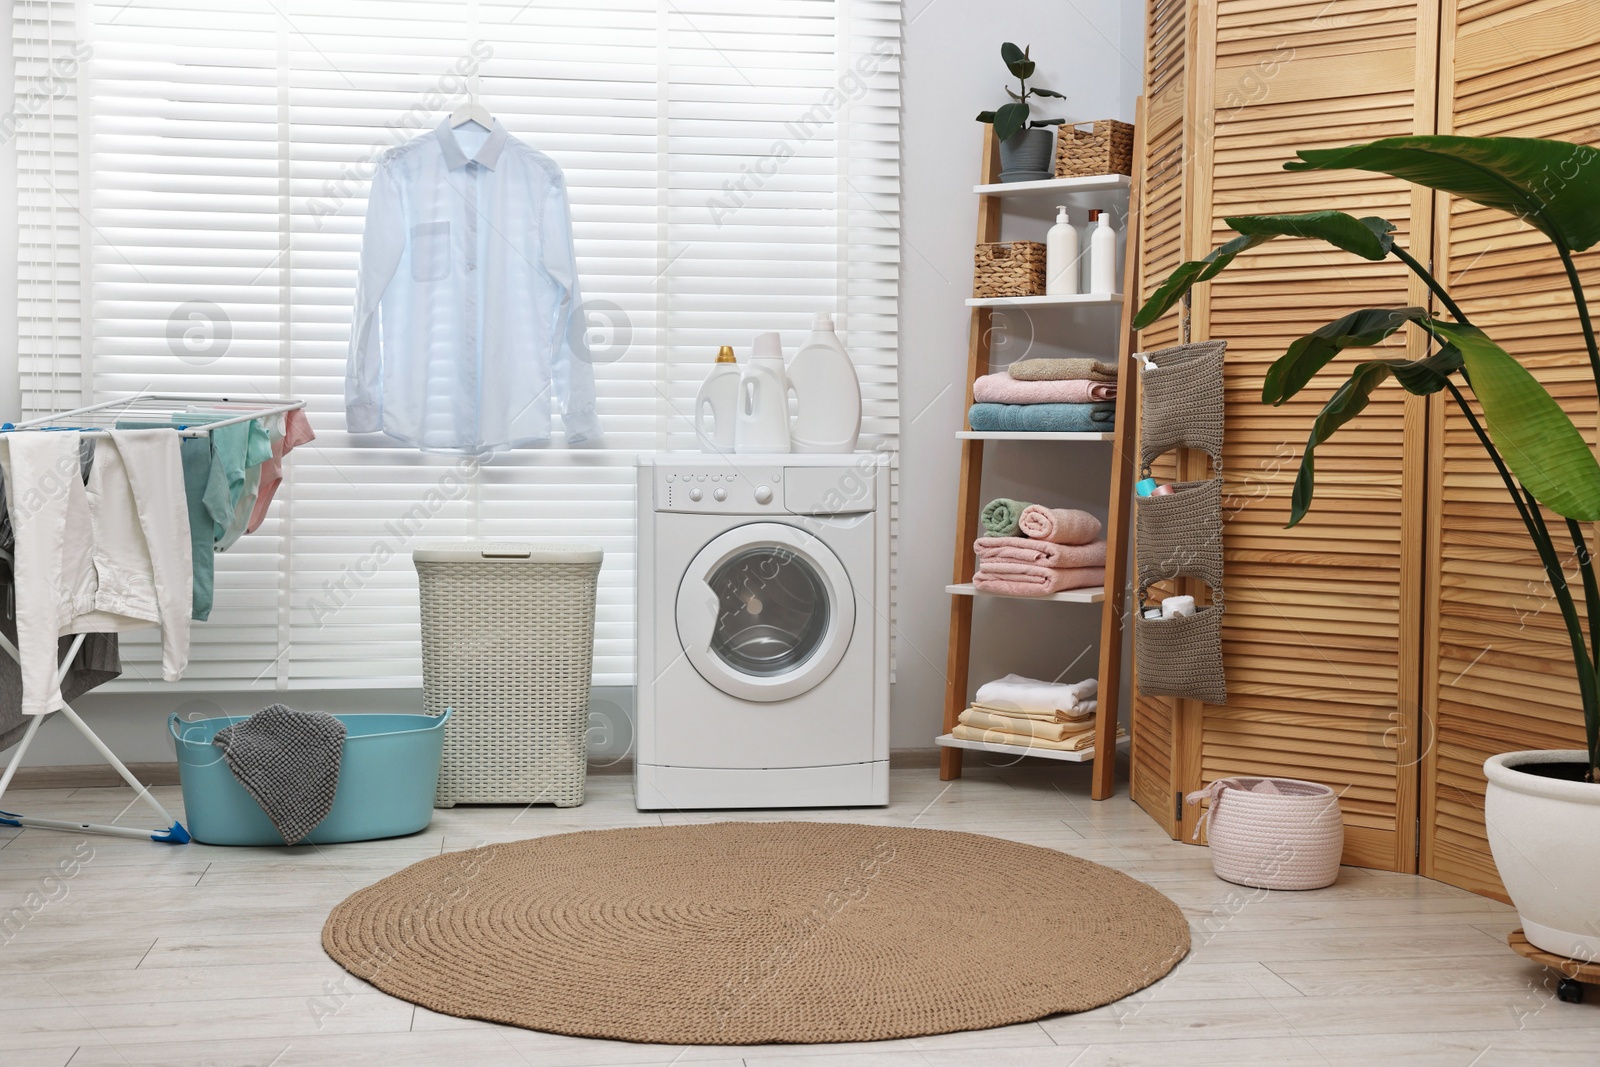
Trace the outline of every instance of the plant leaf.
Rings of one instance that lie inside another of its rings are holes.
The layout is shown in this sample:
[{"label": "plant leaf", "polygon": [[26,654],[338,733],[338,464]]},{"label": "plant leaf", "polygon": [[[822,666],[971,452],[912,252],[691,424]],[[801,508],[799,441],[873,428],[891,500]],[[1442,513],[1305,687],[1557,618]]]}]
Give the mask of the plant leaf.
[{"label": "plant leaf", "polygon": [[1294,341],[1285,354],[1275,361],[1265,376],[1262,392],[1262,403],[1278,405],[1294,396],[1325,366],[1346,348],[1368,347],[1378,344],[1409,322],[1421,322],[1427,318],[1427,310],[1417,307],[1399,309],[1364,309],[1353,312]]},{"label": "plant leaf", "polygon": [[1444,388],[1448,375],[1462,366],[1462,354],[1452,345],[1447,345],[1423,360],[1376,360],[1363,362],[1353,369],[1350,377],[1332,395],[1314,421],[1292,492],[1289,528],[1297,525],[1308,513],[1314,490],[1314,459],[1316,447],[1330,438],[1335,431],[1353,419],[1365,409],[1374,390],[1392,375],[1407,391],[1417,395],[1427,395]]},{"label": "plant leaf", "polygon": [[1145,303],[1133,321],[1134,328],[1140,329],[1152,323],[1173,306],[1196,282],[1207,281],[1219,274],[1240,253],[1269,239],[1265,236],[1241,235],[1220,246],[1203,260],[1187,261],[1179,265]]},{"label": "plant leaf", "polygon": [[1301,214],[1243,216],[1226,218],[1225,222],[1238,233],[1270,236],[1292,236],[1321,239],[1345,251],[1376,261],[1388,255],[1392,242],[1390,234],[1395,228],[1392,223],[1378,217],[1356,218],[1343,212],[1328,210]]},{"label": "plant leaf", "polygon": [[1537,501],[1563,516],[1580,521],[1600,521],[1600,466],[1581,433],[1547,390],[1517,361],[1478,328],[1434,320],[1425,323],[1431,331],[1459,348],[1468,378],[1481,405],[1486,431],[1507,465]]},{"label": "plant leaf", "polygon": [[1026,103],[1017,102],[1004,105],[995,111],[995,133],[999,140],[1006,141],[1022,129],[1028,118],[1029,108]]},{"label": "plant leaf", "polygon": [[1008,86],[1005,87],[1005,91],[1009,98],[1014,101],[1021,101],[1025,99],[1025,97],[1012,90]]},{"label": "plant leaf", "polygon": [[976,116],[976,121],[987,123],[994,123],[996,118],[995,111],[982,111]]},{"label": "plant leaf", "polygon": [[1521,138],[1475,138],[1448,136],[1396,137],[1333,149],[1300,150],[1300,159],[1284,164],[1291,171],[1354,169],[1389,174],[1432,189],[1445,191],[1522,218],[1558,242],[1580,252],[1600,242],[1600,150],[1564,141]]},{"label": "plant leaf", "polygon": [[1011,42],[1004,42],[1001,47],[1002,60],[1009,66],[1016,62],[1020,62],[1028,58],[1026,52]]},{"label": "plant leaf", "polygon": [[1055,91],[1036,87],[1031,90],[1032,94],[1050,98],[1061,99],[1067,99],[1066,95]]},{"label": "plant leaf", "polygon": [[1376,217],[1357,219],[1342,212],[1323,211],[1303,214],[1243,216],[1226,219],[1228,224],[1242,234],[1213,251],[1204,261],[1186,261],[1179,266],[1145,303],[1133,321],[1134,328],[1143,329],[1169,310],[1195,283],[1211,280],[1231,263],[1236,254],[1278,236],[1299,236],[1320,238],[1340,248],[1373,260],[1385,258],[1392,242],[1388,235],[1394,228],[1391,223]]}]

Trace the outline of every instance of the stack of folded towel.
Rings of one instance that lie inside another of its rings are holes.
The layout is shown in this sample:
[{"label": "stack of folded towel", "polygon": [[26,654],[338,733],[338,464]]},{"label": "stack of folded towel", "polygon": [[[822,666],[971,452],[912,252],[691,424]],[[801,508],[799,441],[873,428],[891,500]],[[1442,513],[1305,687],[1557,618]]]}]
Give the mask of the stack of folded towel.
[{"label": "stack of folded towel", "polygon": [[974,403],[969,412],[969,424],[974,431],[1063,432],[1110,432],[1114,429],[1117,365],[1086,358],[1025,359],[1012,364],[1006,373],[984,375],[974,381]]},{"label": "stack of folded towel", "polygon": [[977,566],[973,581],[976,590],[1010,596],[1041,596],[1103,584],[1107,545],[1100,539],[1101,521],[1086,512],[1066,509],[1050,509],[1001,497],[989,503],[981,514],[985,535],[974,541]]},{"label": "stack of folded towel", "polygon": [[979,687],[973,705],[962,712],[951,736],[963,739],[1060,751],[1081,751],[1094,747],[1097,681],[1093,678],[1072,684],[1046,682],[1012,674]]}]

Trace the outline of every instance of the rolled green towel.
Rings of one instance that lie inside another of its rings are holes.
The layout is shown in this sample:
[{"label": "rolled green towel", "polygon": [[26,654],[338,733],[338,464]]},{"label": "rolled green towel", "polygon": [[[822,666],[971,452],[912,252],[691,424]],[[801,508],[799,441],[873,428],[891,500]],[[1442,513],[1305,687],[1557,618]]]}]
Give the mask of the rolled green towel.
[{"label": "rolled green towel", "polygon": [[1009,537],[1018,536],[1020,515],[1030,504],[1021,501],[1005,498],[998,498],[988,503],[982,511],[981,522],[987,536]]}]

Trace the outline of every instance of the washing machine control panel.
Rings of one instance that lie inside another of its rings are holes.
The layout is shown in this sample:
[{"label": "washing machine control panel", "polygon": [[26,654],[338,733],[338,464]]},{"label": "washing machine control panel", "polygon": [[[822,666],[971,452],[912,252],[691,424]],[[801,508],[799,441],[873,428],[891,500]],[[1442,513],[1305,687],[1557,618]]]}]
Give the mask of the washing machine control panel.
[{"label": "washing machine control panel", "polygon": [[784,509],[782,495],[785,473],[784,468],[762,465],[717,470],[684,468],[678,469],[658,469],[655,478],[655,506],[657,511],[736,514],[783,513]]},{"label": "washing machine control panel", "polygon": [[654,508],[659,512],[740,515],[782,514],[824,516],[863,514],[876,509],[876,480],[871,474],[877,458],[863,455],[838,464],[790,466],[759,462],[662,464],[654,470]]}]

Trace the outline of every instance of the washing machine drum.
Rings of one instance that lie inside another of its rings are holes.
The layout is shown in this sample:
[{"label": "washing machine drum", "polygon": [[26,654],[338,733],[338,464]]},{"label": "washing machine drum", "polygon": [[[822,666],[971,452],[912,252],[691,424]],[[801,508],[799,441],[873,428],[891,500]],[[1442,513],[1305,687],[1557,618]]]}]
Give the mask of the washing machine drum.
[{"label": "washing machine drum", "polygon": [[728,531],[708,543],[691,562],[680,583],[676,605],[679,638],[686,655],[704,680],[733,696],[754,701],[777,701],[803,694],[825,680],[845,654],[852,636],[855,618],[854,592],[844,567],[832,550],[802,529],[778,523],[756,523]]}]

